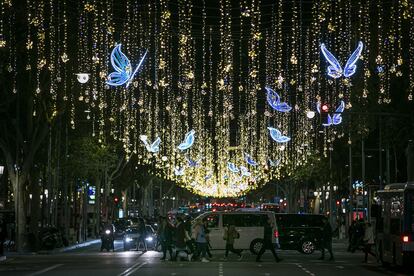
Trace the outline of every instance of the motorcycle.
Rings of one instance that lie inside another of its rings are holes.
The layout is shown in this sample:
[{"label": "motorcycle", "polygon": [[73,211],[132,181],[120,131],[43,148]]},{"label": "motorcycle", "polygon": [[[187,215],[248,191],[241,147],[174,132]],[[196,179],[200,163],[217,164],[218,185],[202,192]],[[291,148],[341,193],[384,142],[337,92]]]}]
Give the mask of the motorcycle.
[{"label": "motorcycle", "polygon": [[102,252],[104,248],[105,249],[108,251],[112,250],[113,252],[114,250],[114,231],[113,226],[109,226],[111,227],[106,227],[101,235],[101,250]]}]

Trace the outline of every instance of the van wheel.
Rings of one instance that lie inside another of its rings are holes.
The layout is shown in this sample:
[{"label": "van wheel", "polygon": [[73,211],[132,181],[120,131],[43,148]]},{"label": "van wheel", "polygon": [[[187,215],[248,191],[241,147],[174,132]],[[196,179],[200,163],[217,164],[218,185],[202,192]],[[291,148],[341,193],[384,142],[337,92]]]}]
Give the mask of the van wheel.
[{"label": "van wheel", "polygon": [[306,240],[307,241],[303,241],[301,245],[301,252],[308,255],[313,253],[315,250],[315,245],[312,241]]},{"label": "van wheel", "polygon": [[263,246],[263,240],[261,239],[256,239],[252,241],[250,245],[250,250],[253,255],[257,255],[262,248]]}]

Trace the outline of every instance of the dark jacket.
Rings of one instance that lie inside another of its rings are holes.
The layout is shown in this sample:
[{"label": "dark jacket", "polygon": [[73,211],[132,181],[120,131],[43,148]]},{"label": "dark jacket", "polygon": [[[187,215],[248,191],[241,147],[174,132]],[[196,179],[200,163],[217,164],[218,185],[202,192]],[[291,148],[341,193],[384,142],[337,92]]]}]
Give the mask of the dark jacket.
[{"label": "dark jacket", "polygon": [[177,224],[176,228],[175,229],[176,247],[180,248],[184,248],[186,245],[186,237],[187,237],[186,233],[186,229],[184,223],[180,222],[182,223]]},{"label": "dark jacket", "polygon": [[333,242],[332,241],[332,228],[329,222],[325,224],[322,230],[322,241],[324,244]]},{"label": "dark jacket", "polygon": [[267,243],[272,243],[273,235],[273,228],[271,224],[266,223],[264,227],[264,242]]}]

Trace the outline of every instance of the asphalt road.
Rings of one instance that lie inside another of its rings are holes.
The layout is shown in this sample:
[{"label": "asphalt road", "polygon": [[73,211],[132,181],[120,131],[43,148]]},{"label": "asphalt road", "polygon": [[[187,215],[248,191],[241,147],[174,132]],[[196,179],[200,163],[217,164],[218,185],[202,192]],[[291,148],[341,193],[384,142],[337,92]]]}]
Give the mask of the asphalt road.
[{"label": "asphalt road", "polygon": [[149,251],[145,253],[138,251],[122,252],[122,242],[117,241],[115,245],[115,252],[99,252],[100,244],[96,244],[64,253],[27,255],[9,255],[6,261],[0,262],[0,275],[14,276],[21,275],[33,275],[107,276],[151,275],[158,276],[175,276],[184,275],[207,276],[248,276],[261,275],[265,276],[276,275],[286,275],[290,276],[303,275],[333,275],[337,276],[344,275],[361,275],[365,276],[376,275],[414,275],[413,273],[406,273],[395,269],[387,270],[378,265],[373,257],[368,264],[362,264],[363,255],[359,252],[353,254],[345,251],[345,246],[338,244],[334,245],[336,261],[318,261],[319,251],[311,255],[306,255],[293,251],[278,251],[283,261],[279,263],[274,262],[270,253],[264,254],[262,263],[255,263],[255,257],[248,252],[244,252],[243,260],[238,261],[237,256],[231,255],[227,261],[223,259],[224,251],[213,251],[213,257],[210,263],[181,261],[173,262],[160,260],[161,254],[154,251]]}]

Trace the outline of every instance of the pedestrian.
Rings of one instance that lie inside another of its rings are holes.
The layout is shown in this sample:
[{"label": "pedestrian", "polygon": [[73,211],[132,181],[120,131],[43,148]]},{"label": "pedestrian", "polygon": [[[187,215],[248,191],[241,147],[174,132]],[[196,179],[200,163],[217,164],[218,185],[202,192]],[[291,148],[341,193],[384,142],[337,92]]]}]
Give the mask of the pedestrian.
[{"label": "pedestrian", "polygon": [[276,262],[280,262],[281,260],[278,256],[275,250],[275,246],[272,241],[273,237],[273,229],[274,227],[269,217],[268,217],[266,223],[265,221],[264,230],[264,234],[263,245],[256,258],[256,262],[261,262],[261,260],[260,260],[266,249],[268,249],[271,251]]},{"label": "pedestrian", "polygon": [[185,252],[189,261],[191,261],[192,255],[187,248],[187,244],[186,243],[190,238],[187,231],[186,230],[184,222],[182,218],[181,217],[177,217],[177,223],[175,229],[175,238],[176,236],[175,246],[176,248],[174,260],[177,260],[177,256],[178,257],[180,252]]},{"label": "pedestrian", "polygon": [[367,222],[365,228],[364,236],[363,240],[364,244],[364,249],[365,257],[364,262],[367,263],[368,259],[368,254],[370,254],[375,257],[377,256],[370,250],[375,243],[374,231],[372,226],[371,223]]},{"label": "pedestrian", "polygon": [[354,246],[355,234],[356,227],[356,223],[354,219],[348,229],[348,247],[347,251],[351,252]]},{"label": "pedestrian", "polygon": [[209,258],[210,258],[211,260],[212,256],[210,249],[212,248],[210,242],[210,231],[208,227],[208,221],[207,219],[203,221],[204,228],[205,230],[207,243],[206,252]]},{"label": "pedestrian", "polygon": [[239,256],[239,260],[243,259],[242,258],[242,253],[241,255],[242,250],[240,249],[235,249],[234,246],[235,239],[239,239],[240,238],[240,234],[239,233],[236,229],[234,225],[227,225],[227,228],[226,226],[224,234],[223,238],[226,242],[226,248],[225,255],[225,259],[227,259],[229,251]]},{"label": "pedestrian", "polygon": [[139,236],[137,242],[137,249],[139,250],[141,243],[143,246],[143,253],[147,252],[146,237],[147,237],[146,224],[144,219],[143,218],[139,218],[138,230]]},{"label": "pedestrian", "polygon": [[173,228],[169,222],[168,221],[166,217],[161,217],[160,220],[161,222],[158,229],[158,236],[163,254],[163,256],[161,259],[163,262],[166,258],[166,254],[167,250],[169,252],[170,260],[173,260],[172,246],[172,242]]},{"label": "pedestrian", "polygon": [[332,250],[332,228],[327,218],[325,217],[324,216],[323,221],[324,225],[322,230],[321,245],[321,250],[322,256],[318,259],[323,260],[324,260],[325,254],[325,249],[327,249],[330,255],[330,256],[329,260],[333,262],[334,258]]},{"label": "pedestrian", "polygon": [[194,233],[194,238],[196,242],[197,246],[197,255],[201,257],[201,261],[204,262],[208,262],[210,261],[206,258],[208,243],[206,236],[206,231],[205,224],[207,223],[207,219],[205,218],[204,217],[203,221],[197,221],[195,226]]},{"label": "pedestrian", "polygon": [[4,225],[1,221],[0,224],[0,256],[3,256],[4,254],[4,245],[6,238],[7,234],[6,233],[5,223]]}]

